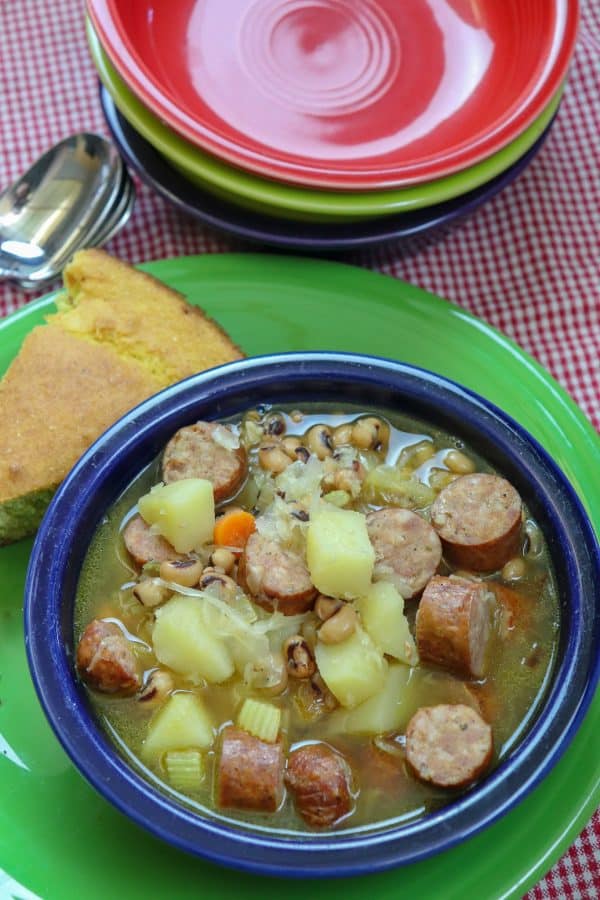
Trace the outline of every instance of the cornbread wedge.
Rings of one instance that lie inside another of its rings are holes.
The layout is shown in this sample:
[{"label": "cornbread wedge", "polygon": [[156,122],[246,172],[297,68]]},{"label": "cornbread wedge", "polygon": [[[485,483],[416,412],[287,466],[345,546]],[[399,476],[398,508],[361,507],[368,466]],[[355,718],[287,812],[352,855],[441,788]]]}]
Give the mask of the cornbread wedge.
[{"label": "cornbread wedge", "polygon": [[85,449],[124,412],[166,386],[204,369],[242,357],[242,352],[216,323],[165,284],[98,249],[79,251],[64,271],[65,292],[57,302],[58,311],[30,332],[0,384],[0,544],[9,543],[34,533],[56,488]]}]

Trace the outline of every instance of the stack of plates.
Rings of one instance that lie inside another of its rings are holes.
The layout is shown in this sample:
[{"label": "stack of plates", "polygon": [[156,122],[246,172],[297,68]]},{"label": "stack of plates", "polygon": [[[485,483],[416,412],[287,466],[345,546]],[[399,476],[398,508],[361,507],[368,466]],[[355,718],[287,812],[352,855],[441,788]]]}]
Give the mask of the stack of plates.
[{"label": "stack of plates", "polygon": [[273,245],[310,250],[346,249],[393,238],[404,238],[442,227],[491,197],[521,172],[540,148],[551,127],[574,46],[578,21],[577,3],[572,0],[522,0],[518,3],[462,0],[238,0],[183,0],[169,3],[152,0],[87,0],[89,44],[103,86],[101,96],[107,120],[125,158],[159,192],[200,219],[237,235]]}]

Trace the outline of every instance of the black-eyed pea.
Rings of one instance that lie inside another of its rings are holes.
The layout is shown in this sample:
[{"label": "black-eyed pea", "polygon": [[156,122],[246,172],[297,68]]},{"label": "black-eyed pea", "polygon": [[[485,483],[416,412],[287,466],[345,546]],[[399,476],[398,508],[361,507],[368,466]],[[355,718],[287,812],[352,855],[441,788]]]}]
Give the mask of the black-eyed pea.
[{"label": "black-eyed pea", "polygon": [[351,605],[344,603],[337,612],[325,621],[318,631],[318,637],[323,643],[330,644],[340,643],[350,637],[356,629],[358,622],[357,613]]},{"label": "black-eyed pea", "polygon": [[307,640],[300,635],[294,635],[286,640],[283,646],[283,655],[287,665],[288,675],[300,679],[309,678],[316,672],[316,664]]},{"label": "black-eyed pea", "polygon": [[432,468],[429,474],[429,483],[430,487],[437,491],[441,491],[446,486],[460,477],[457,473],[453,473],[445,469],[436,468]]},{"label": "black-eyed pea", "polygon": [[315,602],[314,611],[318,618],[323,622],[330,618],[340,609],[343,604],[343,601],[323,594],[319,594]]},{"label": "black-eyed pea", "polygon": [[265,657],[248,664],[244,671],[244,679],[250,687],[270,696],[280,694],[288,687],[288,671],[286,661],[281,653],[270,653]]},{"label": "black-eyed pea", "polygon": [[446,453],[444,459],[444,463],[451,472],[461,475],[472,474],[476,469],[475,462],[466,454],[458,450],[454,449]]},{"label": "black-eyed pea", "polygon": [[327,426],[322,424],[318,424],[309,429],[304,440],[306,446],[310,453],[314,454],[318,459],[323,460],[333,455],[332,430]]},{"label": "black-eyed pea", "polygon": [[171,674],[165,670],[161,669],[155,669],[150,675],[146,683],[138,696],[138,701],[149,708],[157,706],[164,702],[175,687],[174,680]]},{"label": "black-eyed pea", "polygon": [[525,555],[528,558],[535,558],[541,554],[543,547],[543,538],[542,533],[538,526],[528,520],[525,524],[524,529],[526,534],[527,540]]},{"label": "black-eyed pea", "polygon": [[527,566],[525,560],[521,557],[515,557],[507,562],[503,567],[501,571],[501,576],[504,581],[516,581],[521,579],[526,576]]},{"label": "black-eyed pea", "polygon": [[339,426],[334,429],[332,436],[332,443],[335,449],[343,446],[348,446],[352,444],[352,435],[353,427],[351,423],[347,423]]},{"label": "black-eyed pea", "polygon": [[258,455],[259,463],[263,469],[276,475],[284,471],[293,461],[282,448],[276,444],[268,444],[260,447]]},{"label": "black-eyed pea", "polygon": [[299,410],[293,410],[290,414],[290,418],[295,424],[302,422],[304,418],[304,414]]},{"label": "black-eyed pea", "polygon": [[166,560],[161,563],[159,573],[162,580],[175,583],[187,587],[192,587],[198,584],[203,571],[203,564],[200,560],[194,559],[183,559],[181,560]]},{"label": "black-eyed pea", "polygon": [[218,547],[212,552],[210,559],[211,566],[222,571],[226,574],[230,574],[234,569],[236,558],[233,552],[223,547]]},{"label": "black-eyed pea", "polygon": [[387,423],[376,417],[369,416],[358,419],[354,424],[352,428],[352,444],[359,449],[367,450],[386,451],[389,443],[389,435],[390,431]]},{"label": "black-eyed pea", "polygon": [[281,449],[289,456],[292,461],[298,460],[298,454],[297,452],[299,448],[305,449],[299,437],[295,436],[286,436],[281,442]]},{"label": "black-eyed pea", "polygon": [[216,594],[226,603],[231,603],[237,595],[238,591],[238,586],[234,579],[212,566],[207,566],[202,573],[198,585],[199,589],[203,591],[210,591]]},{"label": "black-eyed pea", "polygon": [[158,606],[171,597],[172,592],[162,584],[158,578],[148,578],[142,580],[133,588],[132,593],[135,598],[145,607],[150,609]]},{"label": "black-eyed pea", "polygon": [[272,413],[265,417],[263,425],[264,424],[265,433],[272,436],[280,437],[285,434],[286,426],[284,417],[279,413]]}]

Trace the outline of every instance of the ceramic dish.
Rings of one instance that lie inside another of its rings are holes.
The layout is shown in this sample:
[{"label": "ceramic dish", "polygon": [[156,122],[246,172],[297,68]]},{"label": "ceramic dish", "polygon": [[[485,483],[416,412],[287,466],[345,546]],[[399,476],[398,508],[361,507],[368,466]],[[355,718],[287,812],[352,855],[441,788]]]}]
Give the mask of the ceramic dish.
[{"label": "ceramic dish", "polygon": [[187,0],[181,4],[132,3],[121,0],[88,0],[87,7],[105,50],[130,89],[156,115],[195,144],[233,164],[262,175],[300,184],[351,190],[397,187],[440,177],[475,164],[515,140],[546,108],[566,75],[579,23],[576,0],[523,0],[519,3],[409,0],[375,0],[362,4],[333,0],[231,0],[226,17],[220,0]]},{"label": "ceramic dish", "polygon": [[118,110],[106,88],[101,87],[100,94],[104,115],[114,140],[127,163],[146,184],[179,209],[208,225],[243,240],[297,252],[324,253],[342,253],[392,241],[406,252],[421,249],[424,240],[440,239],[453,224],[471,213],[507,186],[526,168],[542,147],[552,127],[552,122],[525,155],[501,174],[481,187],[450,201],[420,210],[352,223],[325,223],[291,222],[243,209],[202,190],[189,182],[165,160],[148,141],[140,135]]},{"label": "ceramic dish", "polygon": [[[558,467],[526,431],[494,406],[449,380],[427,370],[376,356],[335,352],[295,352],[239,360],[196,375],[149,398],[116,422],[85,452],[59,488],[38,530],[29,565],[24,594],[25,635],[31,675],[48,720],[71,760],[98,792],[134,821],[170,844],[199,856],[245,871],[296,878],[366,875],[433,857],[483,831],[513,808],[548,775],[572,741],[589,706],[600,675],[600,548],[575,492]],[[421,419],[430,427],[443,427],[481,455],[514,486],[540,528],[551,551],[560,604],[560,631],[556,658],[539,707],[520,740],[492,771],[442,806],[411,821],[388,821],[322,831],[273,828],[268,816],[241,819],[209,804],[192,808],[147,776],[123,739],[117,747],[100,721],[75,671],[74,616],[79,575],[94,533],[128,485],[148,467],[177,430],[196,421],[241,415],[263,403],[299,408],[333,402],[367,411],[375,409]]]},{"label": "ceramic dish", "polygon": [[[147,269],[201,305],[224,326],[249,354],[316,348],[376,351],[433,369],[475,389],[519,420],[550,451],[579,493],[600,534],[600,488],[588,461],[600,454],[599,436],[566,393],[540,365],[497,331],[461,309],[405,283],[356,268],[326,262],[247,254],[217,254],[153,262]],[[31,541],[0,548],[1,611],[0,656],[2,663],[0,722],[0,856],[4,871],[0,877],[13,895],[62,900],[66,896],[155,896],[189,900],[197,896],[199,883],[207,900],[233,900],[243,895],[254,900],[274,900],[284,891],[291,900],[306,898],[306,884],[293,880],[282,881],[229,871],[178,853],[137,828],[98,797],[79,776],[54,737],[42,713],[27,672],[20,601]],[[425,900],[438,900],[441,883],[445,899],[519,900],[572,843],[600,802],[600,781],[596,750],[600,716],[600,697],[598,692],[574,742],[547,780],[509,814],[480,835],[434,859],[378,875],[344,880],[339,886],[350,900],[358,900],[367,892],[382,899],[411,894]],[[53,307],[53,296],[33,302],[0,324],[0,370],[6,369],[24,337]]]},{"label": "ceramic dish", "polygon": [[398,190],[355,193],[344,193],[322,190],[309,190],[264,179],[228,165],[194,147],[161,122],[139,102],[116,72],[104,52],[92,28],[88,24],[88,37],[91,54],[101,79],[120,111],[134,128],[195,186],[252,211],[282,218],[333,223],[392,215],[432,206],[463,195],[485,184],[506,170],[523,156],[542,134],[555,114],[560,100],[560,92],[538,118],[519,138],[490,158],[467,170],[433,182]]}]

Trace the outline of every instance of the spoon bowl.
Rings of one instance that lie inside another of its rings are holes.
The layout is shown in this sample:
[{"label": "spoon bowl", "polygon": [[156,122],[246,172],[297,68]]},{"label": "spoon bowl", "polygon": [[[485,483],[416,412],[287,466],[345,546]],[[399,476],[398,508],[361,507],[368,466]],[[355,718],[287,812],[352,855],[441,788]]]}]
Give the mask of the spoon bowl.
[{"label": "spoon bowl", "polygon": [[90,133],[81,133],[65,139],[42,155],[25,174],[0,194],[0,277],[17,281],[24,287],[36,287],[56,276],[74,251],[85,244],[92,246],[101,243],[126,221],[131,210],[133,194],[130,180],[118,151],[104,138]]}]

